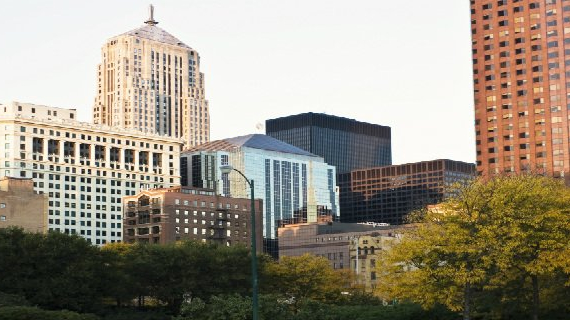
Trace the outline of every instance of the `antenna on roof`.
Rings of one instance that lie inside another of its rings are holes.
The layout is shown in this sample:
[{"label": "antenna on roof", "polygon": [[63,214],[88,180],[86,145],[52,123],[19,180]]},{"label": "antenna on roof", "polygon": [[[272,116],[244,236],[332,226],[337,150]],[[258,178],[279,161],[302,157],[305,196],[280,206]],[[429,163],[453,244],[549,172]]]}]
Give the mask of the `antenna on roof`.
[{"label": "antenna on roof", "polygon": [[154,7],[151,3],[149,6],[149,19],[143,23],[153,26],[157,24],[158,24],[158,22],[154,20]]}]

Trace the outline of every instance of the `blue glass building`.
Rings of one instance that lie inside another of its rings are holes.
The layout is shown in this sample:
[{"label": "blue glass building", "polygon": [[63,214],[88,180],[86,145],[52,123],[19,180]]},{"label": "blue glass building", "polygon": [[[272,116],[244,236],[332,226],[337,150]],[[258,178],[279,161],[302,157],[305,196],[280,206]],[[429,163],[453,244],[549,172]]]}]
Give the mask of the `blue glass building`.
[{"label": "blue glass building", "polygon": [[336,221],[340,218],[335,167],[324,162],[324,158],[260,133],[238,137],[214,141],[194,147],[182,153],[182,180],[189,186],[215,189],[223,195],[241,198],[250,198],[249,184],[236,172],[221,174],[220,165],[230,165],[239,170],[249,179],[255,181],[255,198],[263,199],[263,232],[265,252],[277,255],[277,227],[291,223],[317,222],[320,216],[332,216]]}]

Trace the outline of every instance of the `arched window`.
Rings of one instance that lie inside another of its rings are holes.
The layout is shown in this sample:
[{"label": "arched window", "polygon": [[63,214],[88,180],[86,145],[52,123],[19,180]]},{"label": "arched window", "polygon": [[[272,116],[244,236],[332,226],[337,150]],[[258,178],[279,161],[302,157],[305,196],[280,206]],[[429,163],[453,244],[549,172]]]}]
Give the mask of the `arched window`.
[{"label": "arched window", "polygon": [[141,196],[140,198],[139,196],[138,203],[139,201],[139,206],[148,206],[150,201],[148,200],[150,200],[148,196]]},{"label": "arched window", "polygon": [[374,246],[371,246],[370,248],[370,252],[371,254],[375,254],[375,250]]}]

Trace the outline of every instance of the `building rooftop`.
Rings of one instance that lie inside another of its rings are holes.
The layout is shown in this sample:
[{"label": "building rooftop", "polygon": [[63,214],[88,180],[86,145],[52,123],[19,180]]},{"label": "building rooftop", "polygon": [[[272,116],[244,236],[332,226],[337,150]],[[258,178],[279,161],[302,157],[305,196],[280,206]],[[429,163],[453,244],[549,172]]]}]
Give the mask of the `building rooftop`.
[{"label": "building rooftop", "polygon": [[158,22],[154,20],[154,7],[150,4],[149,11],[149,19],[145,21],[145,25],[138,28],[122,34],[119,36],[129,35],[151,40],[167,44],[183,47],[189,49],[193,49],[185,44],[177,38],[172,35],[163,29],[156,26]]},{"label": "building rooftop", "polygon": [[[442,166],[435,166],[432,170],[437,170],[458,171],[471,174],[475,174],[475,164],[466,162],[448,159],[437,159],[433,160],[427,160],[416,162],[400,164],[395,164],[383,166],[379,166],[357,169],[342,174],[349,174],[359,171],[365,171],[387,169],[393,168],[398,169],[402,169],[403,171],[396,170],[392,175],[411,174],[412,172],[406,172],[403,168],[416,166],[421,167],[422,165],[435,164],[439,164]],[[412,170],[415,174],[417,172]]]},{"label": "building rooftop", "polygon": [[337,130],[341,130],[354,133],[374,136],[391,139],[391,128],[387,126],[358,121],[357,120],[328,114],[308,112],[300,114],[271,119],[266,120],[266,131],[267,133],[304,127],[313,126]]},{"label": "building rooftop", "polygon": [[147,24],[141,27],[127,32],[120,35],[121,36],[127,35],[134,36],[155,41],[167,44],[183,47],[189,49],[193,49],[185,44],[180,40],[169,33],[163,29],[154,25]]},{"label": "building rooftop", "polygon": [[403,226],[397,225],[377,225],[353,223],[331,222],[323,224],[319,224],[317,234],[335,234],[344,233],[363,232],[384,230],[388,230],[401,228]]},{"label": "building rooftop", "polygon": [[251,134],[249,135],[241,136],[209,142],[186,150],[186,152],[201,151],[230,151],[236,148],[245,147],[256,149],[279,152],[293,154],[315,157],[319,157],[318,156],[306,151],[266,135],[260,134]]},{"label": "building rooftop", "polygon": [[139,130],[130,128],[124,128],[116,126],[110,126],[99,124],[94,124],[87,122],[83,122],[72,119],[64,119],[56,117],[52,119],[44,119],[34,118],[33,116],[17,114],[0,114],[0,121],[8,120],[9,121],[23,121],[25,122],[43,124],[49,126],[69,127],[75,129],[80,129],[92,131],[133,136],[137,138],[144,138],[166,140],[170,142],[176,142],[183,143],[182,139],[152,132]]}]

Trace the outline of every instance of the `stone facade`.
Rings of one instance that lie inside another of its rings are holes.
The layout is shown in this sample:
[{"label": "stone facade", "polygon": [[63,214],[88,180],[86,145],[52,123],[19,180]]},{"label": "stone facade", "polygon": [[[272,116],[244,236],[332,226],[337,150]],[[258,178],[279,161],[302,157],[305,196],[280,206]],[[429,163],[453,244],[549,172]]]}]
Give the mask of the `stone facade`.
[{"label": "stone facade", "polygon": [[200,72],[200,57],[197,52],[158,26],[151,13],[150,19],[141,27],[109,39],[101,50],[101,62],[97,68],[97,90],[93,112],[94,123],[183,138],[188,147],[208,142],[210,134],[209,106],[204,94],[204,74]]},{"label": "stone facade", "polygon": [[357,282],[362,285],[368,290],[373,290],[375,283],[376,273],[375,266],[378,252],[391,241],[396,238],[400,230],[409,226],[390,226],[379,224],[362,224],[325,221],[325,222],[287,225],[278,229],[279,247],[279,256],[300,256],[307,253],[317,256],[321,256],[328,259],[332,268],[337,269],[351,269],[357,276]]},{"label": "stone facade", "polygon": [[45,233],[48,228],[47,218],[48,202],[47,194],[36,194],[33,189],[33,183],[32,179],[24,179],[8,177],[2,177],[0,180],[0,228],[12,226],[22,227],[25,231]]},{"label": "stone facade", "polygon": [[50,230],[81,235],[95,244],[122,241],[122,211],[121,198],[126,195],[133,195],[141,189],[171,187],[180,184],[179,164],[182,140],[138,131],[90,124],[75,121],[75,111],[58,108],[15,102],[0,106],[0,177],[33,178],[34,192],[49,195],[48,224]]}]

